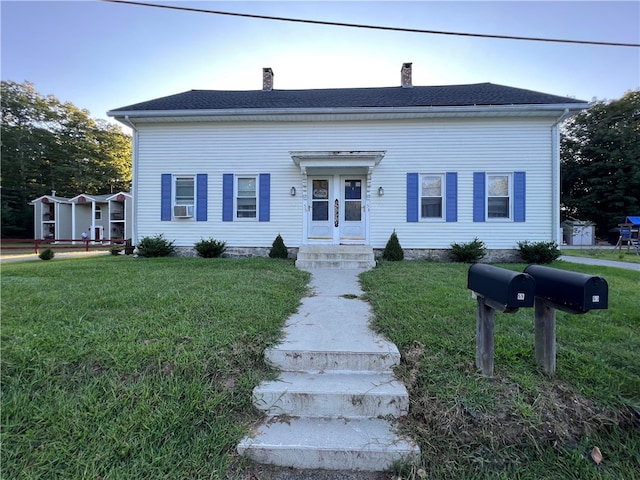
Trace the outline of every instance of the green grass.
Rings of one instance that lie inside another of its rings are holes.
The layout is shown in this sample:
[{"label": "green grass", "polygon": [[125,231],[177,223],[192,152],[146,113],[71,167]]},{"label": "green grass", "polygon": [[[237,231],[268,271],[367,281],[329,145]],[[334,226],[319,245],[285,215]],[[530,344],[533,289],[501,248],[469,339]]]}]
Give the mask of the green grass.
[{"label": "green grass", "polygon": [[76,260],[11,264],[2,266],[2,478],[131,479],[223,478],[238,460],[235,445],[259,416],[251,406],[251,389],[270,374],[263,362],[263,349],[278,339],[285,319],[296,310],[309,277],[288,262],[262,259],[253,260],[164,258],[148,260],[109,256]]},{"label": "green grass", "polygon": [[606,260],[627,262],[634,263],[640,263],[640,255],[636,254],[634,249],[630,247],[629,251],[625,246],[621,251],[616,249],[612,246],[611,248],[602,249],[602,248],[595,249],[586,247],[583,249],[575,249],[577,248],[568,249],[562,248],[562,255],[576,256]]},{"label": "green grass", "polygon": [[[411,405],[405,429],[419,441],[422,452],[421,469],[431,478],[527,479],[560,478],[605,479],[639,479],[640,451],[640,428],[629,407],[640,407],[640,277],[637,272],[557,262],[551,266],[605,276],[609,285],[609,309],[579,315],[557,314],[557,375],[550,379],[534,362],[533,309],[522,309],[514,314],[496,314],[495,345],[495,374],[492,379],[481,376],[475,367],[475,338],[476,304],[466,287],[468,265],[424,262],[389,262],[360,276],[366,296],[374,308],[376,327],[399,347],[403,358],[398,373],[409,389]],[[606,460],[597,467],[588,456],[594,445],[602,450]],[[527,265],[511,264],[504,267],[520,271]]]},{"label": "green grass", "polygon": [[[203,479],[242,478],[249,469],[235,452],[237,443],[261,417],[251,404],[251,388],[273,374],[263,362],[263,349],[278,340],[285,319],[297,308],[309,275],[294,268],[291,262],[267,259],[137,258],[111,255],[91,258],[15,263],[2,265],[2,428],[1,477],[9,479]],[[496,316],[495,377],[486,379],[475,369],[475,303],[466,287],[467,264],[416,262],[386,262],[361,276],[365,295],[375,310],[375,326],[399,346],[403,360],[397,371],[410,390],[410,414],[402,426],[421,443],[421,465],[407,469],[403,478],[460,479],[639,479],[640,428],[629,407],[640,407],[640,277],[637,272],[557,262],[552,266],[601,275],[609,281],[609,309],[576,316],[558,313],[557,332],[558,345],[557,376],[549,379],[534,362],[532,309]],[[588,454],[597,445],[605,458],[597,467]],[[511,264],[504,267],[522,271],[525,265]]]}]

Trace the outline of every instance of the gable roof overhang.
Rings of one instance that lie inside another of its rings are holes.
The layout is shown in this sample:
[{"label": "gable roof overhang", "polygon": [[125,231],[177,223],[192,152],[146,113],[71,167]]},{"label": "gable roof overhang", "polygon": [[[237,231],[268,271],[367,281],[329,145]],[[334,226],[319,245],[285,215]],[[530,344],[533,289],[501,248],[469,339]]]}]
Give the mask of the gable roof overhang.
[{"label": "gable roof overhang", "polygon": [[334,172],[338,169],[343,169],[369,171],[379,164],[387,151],[382,150],[380,151],[290,151],[289,153],[294,163],[305,173],[315,173],[319,174],[326,171],[330,171]]},{"label": "gable roof overhang", "polygon": [[121,191],[107,196],[106,200],[109,201],[124,201],[128,199],[131,200],[132,196],[129,192],[125,192]]},{"label": "gable roof overhang", "polygon": [[37,203],[59,203],[64,204],[69,203],[70,199],[69,198],[53,196],[51,195],[44,195],[42,196],[37,198],[29,202],[30,205],[34,205]]}]

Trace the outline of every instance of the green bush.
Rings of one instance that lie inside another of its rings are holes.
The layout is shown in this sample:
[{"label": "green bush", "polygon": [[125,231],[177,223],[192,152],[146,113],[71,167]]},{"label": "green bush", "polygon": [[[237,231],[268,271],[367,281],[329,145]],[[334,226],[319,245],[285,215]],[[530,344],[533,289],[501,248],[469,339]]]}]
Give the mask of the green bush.
[{"label": "green bush", "polygon": [[527,263],[546,264],[550,263],[560,257],[562,253],[558,248],[557,242],[535,242],[523,241],[518,243],[518,251],[523,261]]},{"label": "green bush", "polygon": [[112,246],[109,251],[110,251],[111,255],[118,255],[122,252],[122,248],[121,247],[116,245],[117,246]]},{"label": "green bush", "polygon": [[226,248],[226,242],[217,240],[213,238],[209,238],[207,241],[203,239],[195,244],[194,247],[200,257],[207,258],[214,258],[219,257],[225,252]]},{"label": "green bush", "polygon": [[139,256],[146,257],[161,257],[168,256],[175,251],[174,242],[166,240],[162,234],[160,234],[155,236],[142,238],[138,245]]},{"label": "green bush", "polygon": [[382,259],[390,261],[400,261],[404,259],[404,253],[396,233],[394,229],[387,243],[383,252]]},{"label": "green bush", "polygon": [[471,242],[461,243],[451,243],[451,256],[455,262],[473,263],[477,262],[486,256],[486,250],[484,242],[475,237]]},{"label": "green bush", "polygon": [[280,234],[279,233],[272,244],[272,247],[269,253],[269,258],[279,258],[284,259],[288,258],[288,250]]},{"label": "green bush", "polygon": [[48,248],[44,250],[39,254],[39,258],[46,261],[49,260],[53,259],[55,255],[52,249]]}]

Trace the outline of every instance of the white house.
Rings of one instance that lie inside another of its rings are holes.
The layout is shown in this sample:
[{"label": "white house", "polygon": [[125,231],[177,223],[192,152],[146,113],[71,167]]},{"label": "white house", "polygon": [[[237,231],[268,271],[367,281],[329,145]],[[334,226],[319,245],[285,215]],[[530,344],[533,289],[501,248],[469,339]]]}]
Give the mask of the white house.
[{"label": "white house", "polygon": [[561,242],[559,183],[559,124],[567,117],[589,107],[585,101],[488,83],[444,86],[412,86],[410,62],[402,66],[400,87],[297,90],[274,90],[272,69],[264,68],[262,91],[222,91],[194,90],[111,110],[107,114],[133,129],[134,244],[144,237],[162,233],[178,247],[192,247],[199,239],[211,237],[226,241],[229,249],[257,249],[263,253],[280,233],[288,247],[336,244],[363,244],[381,250],[395,229],[404,251],[431,252],[450,248],[451,243],[482,239],[490,250],[512,250],[520,240]]},{"label": "white house", "polygon": [[34,239],[69,240],[82,240],[82,234],[86,233],[87,239],[94,241],[124,241],[131,238],[133,227],[133,206],[132,197],[129,192],[121,192],[103,195],[95,195],[81,194],[71,198],[59,197],[54,190],[51,195],[44,195],[30,202],[34,207]]}]

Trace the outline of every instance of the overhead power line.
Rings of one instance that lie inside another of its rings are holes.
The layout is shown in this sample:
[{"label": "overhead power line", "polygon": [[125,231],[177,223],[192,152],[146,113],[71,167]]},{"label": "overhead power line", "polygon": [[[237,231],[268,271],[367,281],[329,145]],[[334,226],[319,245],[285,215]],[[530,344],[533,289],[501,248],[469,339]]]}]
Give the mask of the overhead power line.
[{"label": "overhead power line", "polygon": [[156,4],[129,0],[101,0],[106,2],[141,6],[183,11],[241,17],[259,19],[309,24],[368,29],[401,32],[456,36],[510,40],[547,42],[604,46],[627,47],[640,47],[640,44],[634,43],[628,43],[610,42],[532,37],[475,33],[461,32],[455,32],[397,27],[348,23],[283,17],[263,15],[221,11],[188,7]]}]

